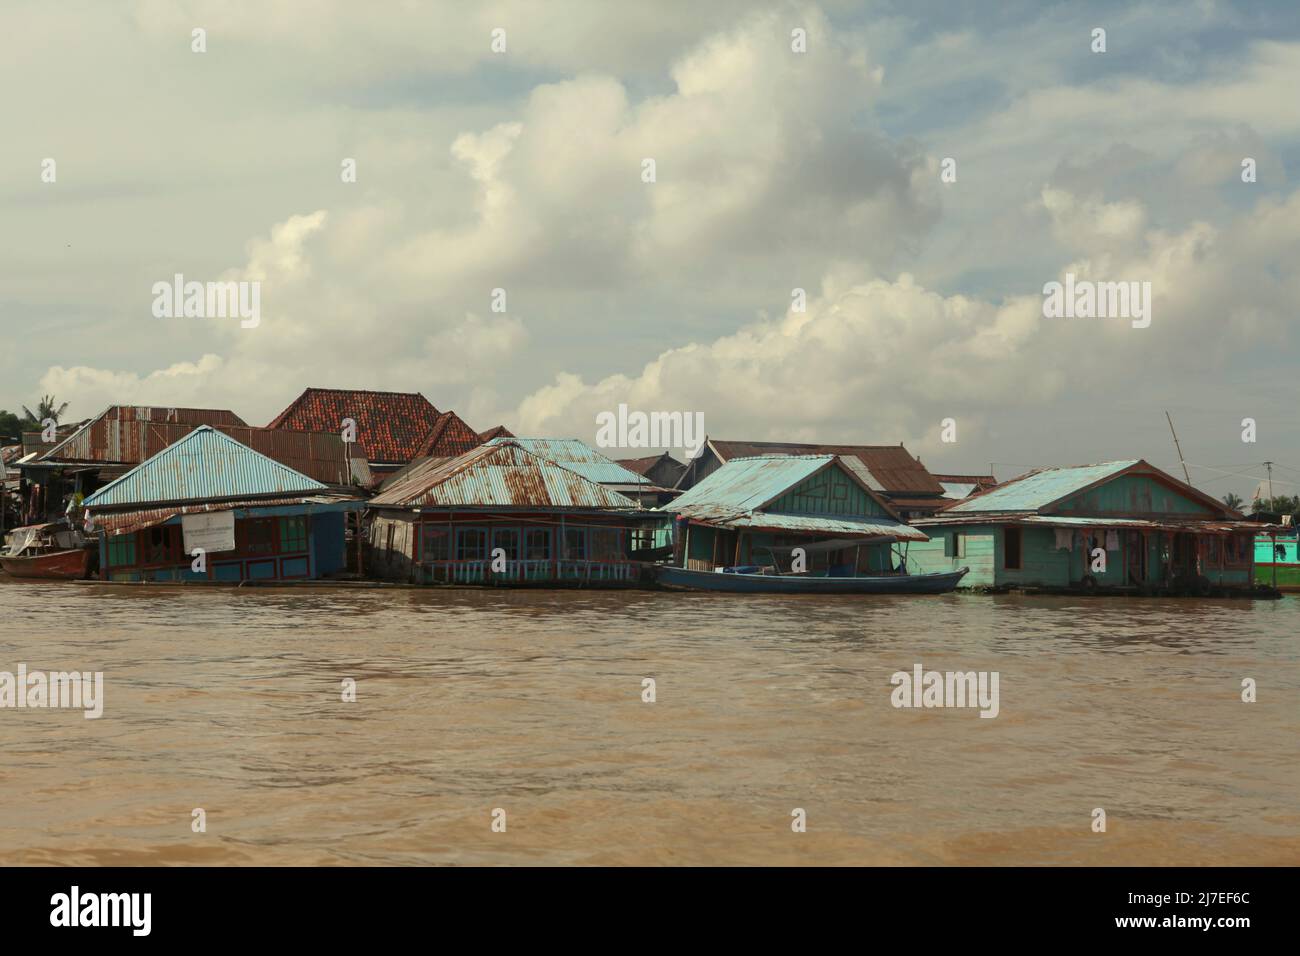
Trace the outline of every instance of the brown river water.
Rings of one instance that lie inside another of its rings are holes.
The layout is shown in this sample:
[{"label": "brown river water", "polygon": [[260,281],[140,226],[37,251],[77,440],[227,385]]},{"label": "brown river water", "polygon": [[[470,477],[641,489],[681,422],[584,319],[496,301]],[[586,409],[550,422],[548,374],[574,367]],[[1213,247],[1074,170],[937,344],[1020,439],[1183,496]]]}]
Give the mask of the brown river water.
[{"label": "brown river water", "polygon": [[[637,592],[295,589],[174,589],[0,582],[0,671],[104,671],[104,714],[95,721],[72,709],[0,709],[0,864],[1300,864],[1300,602],[993,597],[731,596]],[[999,714],[990,720],[970,708],[906,709],[892,707],[890,675],[919,663],[926,669],[999,672]],[[1258,702],[1240,700],[1245,676],[1258,681]],[[1093,808],[1106,810],[1106,833],[1093,832]],[[356,680],[356,701],[341,700],[344,678]],[[206,813],[206,833],[191,829],[194,808]],[[792,831],[793,809],[806,813],[806,832]],[[645,677],[655,679],[655,702],[642,702]],[[497,808],[505,811],[505,833],[491,828]]]}]

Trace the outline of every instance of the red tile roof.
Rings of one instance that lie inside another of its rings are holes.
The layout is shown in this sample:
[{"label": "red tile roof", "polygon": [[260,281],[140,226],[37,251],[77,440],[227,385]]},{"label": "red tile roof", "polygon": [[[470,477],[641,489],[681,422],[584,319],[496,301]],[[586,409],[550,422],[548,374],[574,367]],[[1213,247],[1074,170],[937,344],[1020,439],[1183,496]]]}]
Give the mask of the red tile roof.
[{"label": "red tile roof", "polygon": [[452,411],[447,411],[438,416],[436,423],[420,444],[415,457],[456,457],[484,443],[480,436]]},{"label": "red tile roof", "polygon": [[357,442],[372,464],[405,463],[417,456],[421,443],[438,422],[439,411],[420,393],[407,393],[315,388],[308,388],[287,408],[269,424],[267,428],[341,433],[344,419],[351,418],[356,422]]},{"label": "red tile roof", "polygon": [[512,438],[517,437],[502,425],[497,425],[479,434],[480,440],[485,443],[497,438]]}]

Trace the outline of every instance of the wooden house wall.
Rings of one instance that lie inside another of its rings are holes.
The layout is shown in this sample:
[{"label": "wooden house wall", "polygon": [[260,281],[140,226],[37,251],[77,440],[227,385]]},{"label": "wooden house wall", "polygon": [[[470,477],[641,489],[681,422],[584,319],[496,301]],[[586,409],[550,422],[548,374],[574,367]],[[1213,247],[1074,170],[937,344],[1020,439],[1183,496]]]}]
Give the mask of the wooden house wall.
[{"label": "wooden house wall", "polygon": [[1201,503],[1147,476],[1141,475],[1123,475],[1095,488],[1071,497],[1052,510],[1052,514],[1142,518],[1155,515],[1175,515],[1193,517],[1216,517],[1215,513]]},{"label": "wooden house wall", "polygon": [[[992,587],[996,581],[996,566],[1000,528],[987,526],[971,526],[949,527],[924,527],[931,540],[924,542],[911,542],[907,549],[907,565],[910,573],[927,573],[950,572],[967,566],[971,570],[962,580],[961,587]],[[962,535],[961,548],[954,547],[954,535]]]},{"label": "wooden house wall", "polygon": [[[419,515],[398,512],[377,514],[371,523],[369,571],[379,577],[421,583],[489,584],[629,584],[638,581],[641,567],[626,557],[630,535],[621,516],[508,513],[443,513],[426,511]],[[505,571],[492,571],[492,552],[497,547],[506,551]],[[664,519],[658,515],[655,524],[664,525]]]},{"label": "wooden house wall", "polygon": [[[1032,587],[1066,587],[1080,584],[1086,575],[1094,578],[1100,588],[1126,585],[1130,548],[1141,545],[1141,536],[1132,536],[1128,530],[1116,529],[1116,548],[1108,548],[1105,529],[1092,530],[1085,557],[1080,529],[1071,529],[1071,548],[1057,549],[1055,528],[1021,526],[1021,568],[1006,568],[1006,526],[981,525],[926,527],[931,541],[911,544],[908,554],[908,569],[916,573],[953,571],[965,566],[971,571],[962,581],[962,587],[986,587],[1008,585]],[[1208,536],[1202,536],[1202,574],[1214,584],[1243,587],[1251,582],[1250,564],[1234,564],[1225,559],[1221,568],[1209,549]],[[1155,531],[1146,533],[1146,584],[1157,585],[1163,582],[1161,567],[1170,560],[1168,540]],[[1106,571],[1092,571],[1092,547],[1106,548]],[[964,554],[954,554],[953,535],[962,535]],[[1226,547],[1227,539],[1220,536],[1218,547]]]},{"label": "wooden house wall", "polygon": [[124,535],[104,536],[100,542],[100,578],[121,582],[211,581],[228,582],[314,579],[341,569],[346,563],[343,513],[305,514],[298,515],[269,515],[245,517],[235,519],[236,547],[234,551],[209,553],[206,557],[206,573],[192,571],[193,558],[184,551],[181,520],[178,516],[163,524]]},{"label": "wooden house wall", "polygon": [[801,482],[764,509],[767,513],[859,516],[866,515],[886,515],[886,511],[854,481],[837,466],[825,469]]}]

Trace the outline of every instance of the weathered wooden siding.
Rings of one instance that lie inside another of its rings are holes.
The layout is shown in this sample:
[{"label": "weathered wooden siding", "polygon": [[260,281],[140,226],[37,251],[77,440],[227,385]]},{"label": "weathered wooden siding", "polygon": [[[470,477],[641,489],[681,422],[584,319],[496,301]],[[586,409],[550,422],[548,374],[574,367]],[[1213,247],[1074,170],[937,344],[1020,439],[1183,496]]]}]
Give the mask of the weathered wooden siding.
[{"label": "weathered wooden siding", "polygon": [[821,515],[886,515],[885,510],[839,468],[834,467],[825,469],[801,482],[764,510],[775,513]]},{"label": "weathered wooden siding", "polygon": [[[1000,537],[1000,529],[984,526],[961,526],[925,529],[930,538],[928,542],[911,542],[907,550],[908,570],[913,573],[946,572],[968,567],[970,571],[962,580],[961,587],[987,587],[995,584],[996,538]],[[946,554],[955,550],[952,543],[954,532],[964,536],[964,555]]]},{"label": "weathered wooden siding", "polygon": [[1213,513],[1203,505],[1146,476],[1138,475],[1125,475],[1068,499],[1051,511],[1065,515],[1097,515],[1135,517],[1155,515],[1176,515],[1214,517]]}]

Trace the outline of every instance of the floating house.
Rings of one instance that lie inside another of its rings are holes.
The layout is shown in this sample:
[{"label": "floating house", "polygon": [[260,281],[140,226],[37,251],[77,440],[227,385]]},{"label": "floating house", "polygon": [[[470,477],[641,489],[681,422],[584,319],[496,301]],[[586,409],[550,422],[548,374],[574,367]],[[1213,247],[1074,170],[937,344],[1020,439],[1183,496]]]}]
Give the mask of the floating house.
[{"label": "floating house", "polygon": [[1203,593],[1248,590],[1254,585],[1254,536],[1259,526],[1218,501],[1139,459],[1079,466],[1040,469],[949,505],[939,514],[915,523],[931,536],[928,543],[911,547],[908,567],[916,573],[971,568],[962,586],[1046,590],[1106,590],[1121,593]]},{"label": "floating house", "polygon": [[206,425],[292,469],[326,485],[345,488],[370,481],[369,467],[359,447],[346,445],[337,433],[287,432],[251,427],[230,410],[114,405],[69,432],[61,440],[21,463],[24,490],[34,506],[33,520],[63,517],[67,495],[88,495],[191,433],[197,427]]},{"label": "floating house", "polygon": [[907,525],[874,485],[857,456],[780,454],[732,458],[666,507],[677,516],[675,566],[710,571],[725,567],[776,566],[788,571],[793,547],[804,548],[807,570],[850,576],[888,573],[904,566],[903,555],[895,546],[926,541],[926,534]]},{"label": "floating house", "polygon": [[[402,581],[491,585],[626,585],[638,582],[642,566],[628,557],[635,531],[667,523],[666,515],[638,508],[636,502],[572,467],[541,456],[519,439],[496,439],[452,459],[429,459],[388,484],[369,502],[370,548],[367,567],[371,574]],[[589,461],[587,471],[600,475],[599,463]],[[605,477],[622,477],[610,471]]]},{"label": "floating house", "polygon": [[248,447],[213,427],[202,425],[84,499],[86,528],[99,537],[99,577],[113,581],[192,581],[255,582],[317,579],[334,575],[345,568],[345,514],[363,509],[364,500],[331,488]]},{"label": "floating house", "polygon": [[885,446],[737,441],[707,439],[701,453],[688,464],[675,488],[687,490],[734,458],[777,455],[831,455],[856,459],[864,470],[863,475],[874,491],[890,505],[903,520],[934,514],[947,504],[943,487],[927,469],[900,444]]}]

